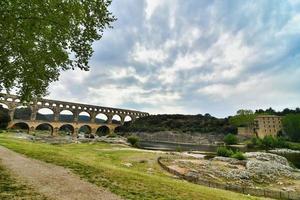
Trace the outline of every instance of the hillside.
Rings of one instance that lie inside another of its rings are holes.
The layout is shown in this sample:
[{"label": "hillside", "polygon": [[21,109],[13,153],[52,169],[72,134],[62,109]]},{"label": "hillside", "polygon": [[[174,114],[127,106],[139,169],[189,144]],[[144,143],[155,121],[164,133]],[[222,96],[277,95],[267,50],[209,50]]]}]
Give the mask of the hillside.
[{"label": "hillside", "polygon": [[217,134],[236,133],[236,128],[230,125],[228,118],[224,118],[220,119],[209,115],[210,114],[200,115],[202,114],[194,115],[181,115],[177,114],[175,115],[169,115],[165,114],[163,115],[153,115],[137,119],[137,120],[131,123],[127,123],[123,126],[119,128],[119,132],[147,132],[151,133],[161,131],[175,131],[181,133],[208,133]]}]

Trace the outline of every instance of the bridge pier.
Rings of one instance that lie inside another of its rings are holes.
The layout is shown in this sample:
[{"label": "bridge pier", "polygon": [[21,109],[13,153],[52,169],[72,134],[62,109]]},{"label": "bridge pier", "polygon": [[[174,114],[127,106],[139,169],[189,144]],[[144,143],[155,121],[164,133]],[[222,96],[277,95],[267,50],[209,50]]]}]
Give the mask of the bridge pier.
[{"label": "bridge pier", "polygon": [[13,121],[14,118],[15,108],[9,108],[8,113],[10,121]]},{"label": "bridge pier", "polygon": [[113,116],[111,115],[107,115],[108,119],[107,117],[107,123],[110,124],[112,123],[112,120]]},{"label": "bridge pier", "polygon": [[36,106],[30,106],[31,110],[31,113],[30,120],[34,121],[35,119],[36,121],[36,116],[38,111]]},{"label": "bridge pier", "polygon": [[79,129],[80,128],[74,128],[74,131],[72,136],[74,137],[72,138],[77,138],[78,137]]},{"label": "bridge pier", "polygon": [[34,126],[30,126],[30,123],[29,126],[28,134],[33,134],[35,130],[35,127]]},{"label": "bridge pier", "polygon": [[59,127],[58,129],[58,127],[54,127],[52,131],[52,134],[51,134],[53,137],[58,136]]}]

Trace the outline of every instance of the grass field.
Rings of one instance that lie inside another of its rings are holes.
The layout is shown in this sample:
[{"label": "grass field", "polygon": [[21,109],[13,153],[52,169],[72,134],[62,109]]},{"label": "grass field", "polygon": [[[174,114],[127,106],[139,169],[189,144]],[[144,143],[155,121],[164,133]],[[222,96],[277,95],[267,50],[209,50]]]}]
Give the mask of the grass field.
[{"label": "grass field", "polygon": [[[8,148],[33,158],[69,168],[75,173],[90,182],[107,188],[111,191],[121,196],[126,199],[156,199],[189,200],[193,199],[198,200],[204,199],[207,200],[252,199],[260,199],[228,191],[210,188],[190,183],[176,179],[161,169],[157,162],[157,157],[162,154],[137,150],[121,145],[115,145],[103,143],[86,144],[73,144],[53,145],[35,142],[31,142],[14,138],[9,134],[0,134],[0,144]],[[126,166],[129,162],[132,166]]]}]

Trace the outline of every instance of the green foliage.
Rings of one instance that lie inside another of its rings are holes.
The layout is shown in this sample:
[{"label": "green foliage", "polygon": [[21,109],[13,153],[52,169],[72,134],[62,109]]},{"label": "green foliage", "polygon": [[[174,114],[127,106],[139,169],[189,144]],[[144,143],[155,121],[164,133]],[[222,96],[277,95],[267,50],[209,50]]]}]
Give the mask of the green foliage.
[{"label": "green foliage", "polygon": [[180,145],[176,147],[176,151],[178,152],[182,152],[183,151],[181,146]]},{"label": "green foliage", "polygon": [[238,144],[236,143],[238,143],[238,139],[237,139],[236,135],[234,135],[230,133],[231,134],[227,134],[224,138],[224,142],[228,145]]},{"label": "green foliage", "polygon": [[274,137],[270,135],[265,136],[262,140],[262,145],[265,149],[269,149],[275,147],[275,142],[276,142]]},{"label": "green foliage", "polygon": [[230,125],[227,118],[223,119],[219,119],[211,116],[207,114],[203,115],[199,114],[200,115],[170,115],[164,114],[166,115],[153,115],[145,117],[140,118],[129,124],[124,125],[119,128],[119,132],[127,133],[134,132],[146,132],[151,133],[161,131],[175,131],[180,133],[184,132],[185,133],[203,133],[220,134],[224,134],[230,132],[236,132],[236,128]]},{"label": "green foliage", "polygon": [[127,138],[127,142],[131,144],[133,146],[138,146],[139,138],[134,136],[130,136]]},{"label": "green foliage", "polygon": [[46,94],[48,85],[52,82],[58,80],[60,72],[65,70],[78,68],[84,70],[89,70],[88,62],[93,53],[92,44],[95,40],[99,40],[106,28],[111,27],[111,23],[115,20],[114,16],[109,12],[108,7],[111,3],[111,0],[94,0],[52,1],[18,0],[14,1],[8,0],[0,0],[0,45],[1,49],[0,54],[0,90],[4,89],[9,90],[13,88],[17,89],[23,100],[29,101],[34,96],[41,96]]},{"label": "green foliage", "polygon": [[257,115],[255,114],[239,114],[241,115],[236,115],[229,118],[229,122],[230,124],[235,126],[238,127],[246,127],[255,122],[254,121],[254,120]]},{"label": "green foliage", "polygon": [[261,146],[262,144],[262,143],[261,139],[255,136],[256,137],[252,137],[251,140],[252,144],[255,146]]},{"label": "green foliage", "polygon": [[290,149],[296,150],[300,150],[300,143],[288,142],[286,142],[286,143]]},{"label": "green foliage", "polygon": [[233,150],[224,146],[222,147],[218,147],[217,150],[217,155],[219,156],[226,157],[230,157],[240,160],[245,160],[246,158],[243,153],[237,150],[238,151],[233,151]]},{"label": "green foliage", "polygon": [[232,156],[234,152],[232,150],[225,147],[218,147],[217,150],[217,154],[218,156],[227,157],[231,157]]},{"label": "green foliage", "polygon": [[287,138],[279,137],[274,137],[270,135],[267,135],[262,139],[255,137],[251,138],[251,142],[246,145],[250,148],[270,149],[273,148],[290,148],[289,144],[286,139]]},{"label": "green foliage", "polygon": [[300,140],[300,114],[289,114],[285,116],[282,121],[283,127],[284,130],[290,139],[291,140],[297,142],[299,142]]},{"label": "green foliage", "polygon": [[242,152],[238,151],[236,152],[232,155],[230,156],[233,158],[240,160],[246,160],[246,158],[244,154]]},{"label": "green foliage", "polygon": [[113,134],[108,134],[107,137],[112,138],[118,137],[119,136],[115,133],[111,133]]}]

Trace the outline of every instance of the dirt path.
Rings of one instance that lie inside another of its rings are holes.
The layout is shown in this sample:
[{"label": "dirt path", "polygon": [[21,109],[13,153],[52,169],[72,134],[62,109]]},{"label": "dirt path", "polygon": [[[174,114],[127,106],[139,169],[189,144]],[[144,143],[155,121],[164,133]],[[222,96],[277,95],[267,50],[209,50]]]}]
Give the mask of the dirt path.
[{"label": "dirt path", "polygon": [[31,159],[10,150],[4,147],[0,146],[0,157],[2,165],[11,171],[15,176],[21,180],[25,181],[36,189],[36,191],[42,194],[51,199],[58,200],[120,200],[121,198],[105,189],[92,184],[81,179],[68,170],[62,167],[51,164],[46,163],[38,160]]}]

